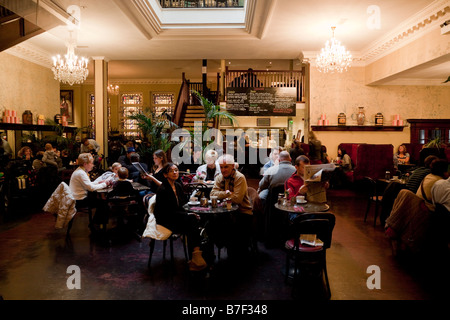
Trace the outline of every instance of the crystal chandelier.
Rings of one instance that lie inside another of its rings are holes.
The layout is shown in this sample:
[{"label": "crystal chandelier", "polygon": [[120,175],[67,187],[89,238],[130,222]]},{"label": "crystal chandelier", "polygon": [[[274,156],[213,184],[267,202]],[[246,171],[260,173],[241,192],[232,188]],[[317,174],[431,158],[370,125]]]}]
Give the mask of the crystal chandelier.
[{"label": "crystal chandelier", "polygon": [[110,95],[118,95],[119,93],[119,87],[118,85],[114,85],[110,84],[109,86],[108,84],[107,90]]},{"label": "crystal chandelier", "polygon": [[339,72],[347,71],[347,69],[350,65],[352,61],[352,57],[351,55],[339,41],[335,39],[334,34],[335,27],[332,27],[333,37],[325,43],[325,48],[322,48],[321,53],[317,55],[316,62],[317,67],[319,71],[325,73],[330,72],[332,73],[336,71]]},{"label": "crystal chandelier", "polygon": [[74,41],[68,41],[67,46],[67,53],[63,58],[59,55],[53,58],[53,64],[52,71],[53,71],[55,80],[72,85],[75,83],[79,84],[85,81],[89,73],[88,68],[88,59],[83,57],[79,58],[79,57],[75,55],[74,49],[75,45]]}]

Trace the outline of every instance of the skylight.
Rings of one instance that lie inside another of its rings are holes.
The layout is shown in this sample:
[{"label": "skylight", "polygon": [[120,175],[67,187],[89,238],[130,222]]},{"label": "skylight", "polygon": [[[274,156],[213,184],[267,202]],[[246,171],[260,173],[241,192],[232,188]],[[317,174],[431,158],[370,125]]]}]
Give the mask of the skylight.
[{"label": "skylight", "polygon": [[158,0],[146,0],[140,3],[145,3],[158,18],[160,22],[161,29],[185,29],[189,28],[196,29],[203,28],[203,29],[226,28],[245,28],[247,0],[243,0],[243,7],[212,7],[166,8],[162,8]]}]

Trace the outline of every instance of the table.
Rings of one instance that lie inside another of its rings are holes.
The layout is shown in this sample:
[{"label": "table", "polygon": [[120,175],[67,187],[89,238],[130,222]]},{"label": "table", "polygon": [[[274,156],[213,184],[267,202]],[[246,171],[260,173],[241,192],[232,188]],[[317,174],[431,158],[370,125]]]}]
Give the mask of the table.
[{"label": "table", "polygon": [[232,207],[229,211],[226,206],[227,205],[221,206],[221,202],[216,208],[212,208],[210,204],[208,204],[208,207],[202,207],[199,205],[193,206],[186,204],[183,207],[186,211],[195,213],[200,215],[203,214],[213,214],[228,213],[232,212],[237,211],[239,207],[238,206],[237,204],[232,204]]},{"label": "table", "polygon": [[[133,186],[134,190],[139,191],[149,190],[150,188],[150,187],[143,185],[138,182],[131,182],[131,183]],[[108,193],[112,191],[113,189],[113,187],[111,186],[109,187],[97,190],[95,191],[98,193]]]},{"label": "table", "polygon": [[308,202],[304,204],[299,204],[291,205],[293,204],[285,205],[276,203],[274,207],[280,210],[287,212],[299,214],[309,212],[321,212],[328,211],[330,207],[329,206],[329,205],[325,203],[312,202]]}]

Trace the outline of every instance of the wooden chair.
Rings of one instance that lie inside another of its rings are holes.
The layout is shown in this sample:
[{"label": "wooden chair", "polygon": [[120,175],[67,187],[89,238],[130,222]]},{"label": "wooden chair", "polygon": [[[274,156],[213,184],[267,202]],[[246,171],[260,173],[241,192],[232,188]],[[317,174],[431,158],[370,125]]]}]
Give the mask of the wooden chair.
[{"label": "wooden chair", "polygon": [[144,199],[146,207],[148,208],[146,227],[143,233],[142,237],[150,238],[149,246],[150,248],[148,263],[147,263],[149,270],[151,266],[151,262],[153,254],[156,241],[163,241],[163,259],[164,261],[166,256],[166,252],[167,240],[170,244],[170,258],[172,266],[174,262],[173,244],[175,240],[180,239],[182,240],[185,258],[187,263],[188,257],[186,242],[186,237],[181,234],[175,234],[170,230],[162,226],[157,224],[153,213],[155,201],[156,201],[156,194],[149,199],[148,198]]},{"label": "wooden chair", "polygon": [[[326,290],[326,296],[329,300],[331,296],[331,291],[327,272],[326,251],[331,247],[332,235],[335,223],[335,217],[333,213],[327,213],[320,212],[316,213],[306,213],[298,215],[292,222],[289,231],[289,240],[285,242],[286,256],[285,282],[288,281],[290,273],[290,261],[294,260],[294,269],[292,274],[293,284],[293,294],[297,289],[304,292],[310,292],[302,288],[295,287],[301,283],[301,280],[311,280],[316,277],[325,278]],[[315,247],[301,244],[299,239],[302,234],[313,234],[324,243],[323,245]]]},{"label": "wooden chair", "polygon": [[384,188],[382,191],[377,184],[377,182],[373,179],[369,177],[364,177],[363,182],[364,180],[364,185],[366,193],[367,199],[367,206],[364,218],[364,222],[366,222],[369,211],[372,203],[375,203],[374,222],[374,226],[376,226],[376,222],[378,215],[379,207],[381,207],[381,201],[382,203]]}]

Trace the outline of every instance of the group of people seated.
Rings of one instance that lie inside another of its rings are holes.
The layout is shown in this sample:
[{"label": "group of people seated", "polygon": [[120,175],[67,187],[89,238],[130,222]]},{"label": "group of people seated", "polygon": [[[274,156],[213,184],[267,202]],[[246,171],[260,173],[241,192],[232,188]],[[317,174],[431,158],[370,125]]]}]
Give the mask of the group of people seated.
[{"label": "group of people seated", "polygon": [[[436,210],[437,205],[443,206],[450,213],[450,172],[449,161],[430,154],[425,160],[423,165],[417,167],[412,171],[408,180],[405,184],[390,182],[383,193],[381,214],[380,219],[393,246],[395,255],[401,246],[398,241],[406,236],[410,239],[409,243],[403,243],[403,249],[409,245],[415,248],[424,245],[424,238],[429,230],[429,218]],[[419,205],[412,206],[413,201]]]}]

